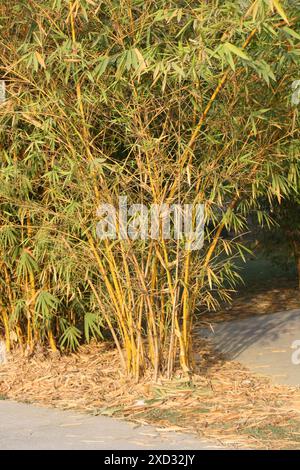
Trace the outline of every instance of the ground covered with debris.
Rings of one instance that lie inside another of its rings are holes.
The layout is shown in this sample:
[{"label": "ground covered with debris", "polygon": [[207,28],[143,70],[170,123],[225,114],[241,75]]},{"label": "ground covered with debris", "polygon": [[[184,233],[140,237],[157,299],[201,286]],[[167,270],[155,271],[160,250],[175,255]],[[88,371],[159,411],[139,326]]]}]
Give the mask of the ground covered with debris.
[{"label": "ground covered with debris", "polygon": [[14,351],[8,358],[8,363],[0,366],[0,399],[9,399],[61,408],[119,417],[139,423],[150,423],[169,430],[187,431],[218,440],[225,444],[241,447],[265,449],[291,449],[300,448],[300,389],[274,385],[266,378],[254,374],[238,363],[226,360],[219,354],[213,351],[209,342],[198,339],[195,343],[196,360],[194,377],[190,381],[179,372],[171,381],[162,378],[155,384],[146,373],[140,384],[120,373],[118,352],[106,344],[93,344],[82,347],[76,354],[62,355],[41,351],[27,358],[21,351]]},{"label": "ground covered with debris", "polygon": [[233,295],[233,302],[230,304],[223,304],[217,312],[204,312],[201,316],[201,320],[214,323],[219,322],[237,320],[258,315],[263,315],[300,308],[300,291],[296,286],[296,282],[290,282],[285,279],[277,279],[277,286],[266,288],[265,284],[262,287],[258,285],[248,286]]}]

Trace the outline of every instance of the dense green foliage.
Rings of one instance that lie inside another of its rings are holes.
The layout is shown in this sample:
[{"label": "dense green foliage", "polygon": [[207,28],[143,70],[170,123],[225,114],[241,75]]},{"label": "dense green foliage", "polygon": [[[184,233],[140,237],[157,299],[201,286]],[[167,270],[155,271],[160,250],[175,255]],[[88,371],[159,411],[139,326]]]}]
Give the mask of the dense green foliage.
[{"label": "dense green foliage", "polygon": [[296,267],[298,278],[298,286],[300,289],[300,206],[299,192],[292,193],[280,203],[274,200],[271,205],[267,204],[266,209],[269,213],[272,223],[267,230],[262,227],[258,228],[258,250],[273,261],[273,263],[287,268],[293,263]]},{"label": "dense green foliage", "polygon": [[[245,251],[238,236],[247,230],[247,215],[253,212],[261,223],[269,218],[260,205],[261,197],[280,202],[299,186],[299,118],[297,106],[291,103],[292,83],[299,78],[300,50],[300,12],[298,2],[215,0],[205,1],[169,0],[73,0],[0,0],[1,46],[0,79],[5,80],[6,100],[0,104],[0,237],[1,269],[0,290],[1,322],[9,348],[13,340],[31,349],[39,342],[49,341],[52,347],[75,349],[82,342],[108,335],[116,342],[124,368],[137,375],[150,363],[157,377],[159,371],[171,374],[178,357],[185,372],[191,369],[191,334],[194,315],[200,305],[213,310],[220,298],[227,299],[238,278],[233,261]],[[184,250],[184,240],[98,241],[96,234],[96,209],[100,202],[117,203],[117,196],[126,194],[132,203],[204,203],[207,223],[204,248],[199,252]],[[237,235],[228,239],[221,236],[224,227]]]}]

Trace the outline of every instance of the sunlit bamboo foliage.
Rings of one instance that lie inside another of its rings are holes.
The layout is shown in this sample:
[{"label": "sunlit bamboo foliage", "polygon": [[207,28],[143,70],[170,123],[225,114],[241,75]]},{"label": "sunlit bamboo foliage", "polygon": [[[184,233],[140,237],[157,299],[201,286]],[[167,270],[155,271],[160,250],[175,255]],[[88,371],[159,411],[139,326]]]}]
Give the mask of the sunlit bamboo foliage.
[{"label": "sunlit bamboo foliage", "polygon": [[[300,14],[298,2],[216,0],[206,1],[168,0],[44,0],[0,0],[0,78],[5,84],[5,96],[0,103],[1,185],[0,251],[1,255],[0,323],[8,349],[16,345],[31,351],[38,344],[45,344],[54,349],[75,350],[82,342],[105,338],[115,342],[123,369],[137,377],[149,366],[156,377],[162,373],[171,376],[178,362],[184,372],[191,373],[193,366],[192,329],[195,316],[205,309],[214,310],[221,298],[227,300],[240,277],[234,267],[236,258],[246,252],[239,235],[247,231],[248,214],[257,216],[261,224],[270,222],[260,205],[261,197],[282,201],[299,182],[299,110],[291,101],[293,81],[299,79],[300,49]],[[128,203],[205,204],[206,230],[203,250],[192,251],[185,248],[185,240],[122,240],[99,240],[96,235],[97,207],[103,202],[117,205],[121,195],[128,197]]]}]

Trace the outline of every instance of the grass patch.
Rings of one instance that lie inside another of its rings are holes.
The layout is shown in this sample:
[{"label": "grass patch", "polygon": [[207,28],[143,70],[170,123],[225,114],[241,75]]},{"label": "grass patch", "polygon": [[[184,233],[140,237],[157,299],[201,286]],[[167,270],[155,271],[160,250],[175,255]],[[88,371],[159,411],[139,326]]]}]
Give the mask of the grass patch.
[{"label": "grass patch", "polygon": [[183,413],[180,412],[180,411],[169,409],[154,408],[149,410],[143,411],[142,412],[135,415],[136,418],[144,418],[148,420],[151,420],[151,422],[161,422],[163,421],[168,423],[172,425],[180,426],[180,421],[184,418]]},{"label": "grass patch", "polygon": [[285,448],[293,449],[298,448],[299,450],[300,436],[300,420],[294,419],[289,419],[284,425],[268,424],[261,426],[254,427],[250,429],[244,428],[241,432],[250,436],[260,441],[267,442],[273,441],[280,442],[283,444],[286,443]]}]

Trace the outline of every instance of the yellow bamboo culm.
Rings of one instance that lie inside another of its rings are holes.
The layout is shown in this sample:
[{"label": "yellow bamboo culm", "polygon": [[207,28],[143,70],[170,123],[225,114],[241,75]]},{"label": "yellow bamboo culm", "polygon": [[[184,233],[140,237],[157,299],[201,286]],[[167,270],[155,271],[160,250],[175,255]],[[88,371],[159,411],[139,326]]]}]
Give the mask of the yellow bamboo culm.
[{"label": "yellow bamboo culm", "polygon": [[4,308],[2,306],[2,318],[4,327],[5,337],[6,350],[9,352],[11,348],[10,333],[9,322],[7,314]]},{"label": "yellow bamboo culm", "polygon": [[51,349],[53,352],[57,352],[57,348],[53,333],[51,329],[49,329],[48,336],[49,341],[49,345]]}]

